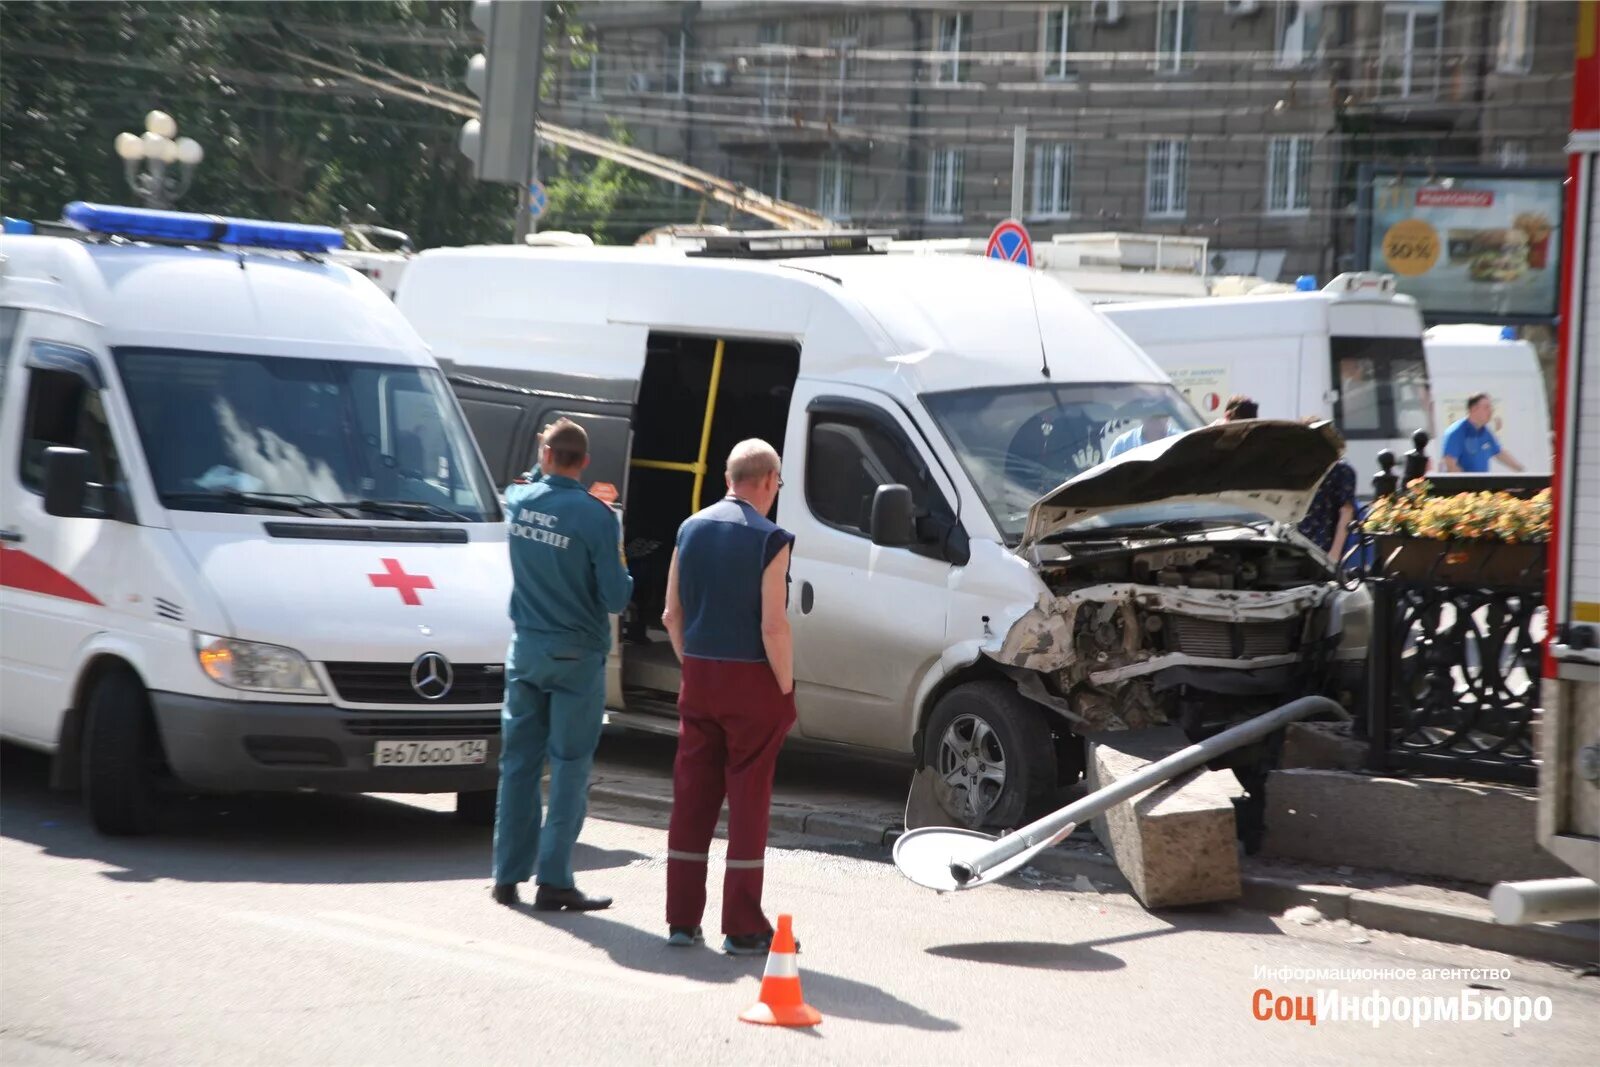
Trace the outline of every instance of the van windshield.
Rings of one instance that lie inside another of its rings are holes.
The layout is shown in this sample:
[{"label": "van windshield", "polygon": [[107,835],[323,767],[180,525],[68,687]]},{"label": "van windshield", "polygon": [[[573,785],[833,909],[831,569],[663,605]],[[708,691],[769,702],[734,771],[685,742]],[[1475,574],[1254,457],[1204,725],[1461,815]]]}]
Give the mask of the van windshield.
[{"label": "van windshield", "polygon": [[122,348],[114,353],[158,494],[169,509],[211,511],[296,511],[318,517],[356,517],[383,520],[498,521],[500,510],[442,375],[435,368],[293,357],[276,357]]},{"label": "van windshield", "polygon": [[1030,507],[1043,494],[1130,447],[1198,427],[1202,421],[1179,393],[1169,384],[1071,384],[989,388],[923,395],[923,400],[1008,543],[1020,541]]}]

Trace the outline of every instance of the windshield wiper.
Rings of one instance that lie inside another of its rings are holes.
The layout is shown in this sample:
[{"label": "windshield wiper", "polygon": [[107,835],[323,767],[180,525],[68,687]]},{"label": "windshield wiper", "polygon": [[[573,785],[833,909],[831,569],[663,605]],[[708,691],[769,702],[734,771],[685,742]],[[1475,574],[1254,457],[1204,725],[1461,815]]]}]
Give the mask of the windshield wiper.
[{"label": "windshield wiper", "polygon": [[351,502],[344,502],[340,506],[403,518],[413,518],[420,513],[443,518],[451,521],[470,522],[476,521],[463,513],[436,503],[404,500],[400,501],[380,501],[364,499]]},{"label": "windshield wiper", "polygon": [[307,495],[290,493],[251,492],[235,490],[223,490],[219,491],[197,490],[161,494],[162,503],[169,506],[175,502],[190,503],[222,503],[236,506],[278,510],[313,516],[326,512],[332,512],[340,518],[351,518],[339,506]]}]

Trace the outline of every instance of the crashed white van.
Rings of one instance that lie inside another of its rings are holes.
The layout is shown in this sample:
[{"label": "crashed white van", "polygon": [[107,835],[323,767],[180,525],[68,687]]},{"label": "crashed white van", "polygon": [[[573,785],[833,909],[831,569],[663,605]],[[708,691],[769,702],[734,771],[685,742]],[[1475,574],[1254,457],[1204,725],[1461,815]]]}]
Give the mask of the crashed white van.
[{"label": "crashed white van", "polygon": [[864,239],[726,236],[695,250],[480,247],[426,251],[410,266],[396,299],[445,368],[495,475],[503,481],[531,463],[538,429],[563,413],[584,422],[593,441],[592,492],[622,504],[635,595],[612,666],[609,704],[618,721],[672,731],[678,667],[659,623],[668,559],[679,522],[722,496],[721,461],[738,439],[761,436],[781,448],[786,484],[775,519],[796,534],[790,612],[795,638],[799,737],[918,758],[946,779],[949,814],[970,824],[1007,824],[1081,770],[1082,733],[1171,721],[1202,730],[1329,684],[1339,664],[1364,652],[1326,558],[1288,526],[1338,453],[1333,430],[1273,422],[1196,430],[1102,461],[1119,434],[1192,431],[1201,421],[1152,361],[1084,301],[1037,272],[981,259],[872,255]]},{"label": "crashed white van", "polygon": [[326,228],[76,203],[50,234],[0,236],[0,737],[53,755],[57,783],[81,782],[96,827],[115,834],[146,830],[163,784],[208,791],[297,790],[459,793],[459,811],[478,822],[493,818],[510,576],[502,512],[454,398],[419,338],[373,283],[321,257],[340,237]]}]

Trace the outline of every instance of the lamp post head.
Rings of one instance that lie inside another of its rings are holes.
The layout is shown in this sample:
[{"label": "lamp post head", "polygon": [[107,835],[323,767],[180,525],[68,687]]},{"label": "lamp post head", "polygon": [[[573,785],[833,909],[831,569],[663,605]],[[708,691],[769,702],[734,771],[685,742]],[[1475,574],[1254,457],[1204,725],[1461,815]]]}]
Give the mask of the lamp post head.
[{"label": "lamp post head", "polygon": [[191,166],[199,164],[204,159],[204,151],[201,145],[193,139],[188,137],[178,138],[175,144],[176,158],[179,163]]},{"label": "lamp post head", "polygon": [[151,110],[145,117],[146,130],[167,139],[175,137],[177,129],[177,125],[174,119],[168,114],[159,110]]},{"label": "lamp post head", "polygon": [[144,157],[144,145],[140,136],[130,132],[123,132],[116,137],[114,142],[116,153],[121,159],[131,162],[138,161]]}]

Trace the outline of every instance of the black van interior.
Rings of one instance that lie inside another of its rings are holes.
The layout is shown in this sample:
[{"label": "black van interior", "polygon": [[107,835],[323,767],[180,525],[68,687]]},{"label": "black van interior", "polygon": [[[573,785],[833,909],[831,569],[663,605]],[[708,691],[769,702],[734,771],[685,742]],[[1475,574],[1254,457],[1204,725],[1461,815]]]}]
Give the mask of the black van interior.
[{"label": "black van interior", "polygon": [[[659,620],[665,605],[667,573],[677,528],[691,514],[725,495],[724,462],[735,443],[754,436],[768,441],[782,454],[792,393],[799,366],[799,348],[794,344],[654,332],[649,335],[646,360],[637,401],[625,516],[626,551],[635,581],[634,603],[623,634],[638,670],[625,666],[627,678],[640,683],[636,688],[660,691],[662,673],[648,668],[657,659],[677,670]],[[704,445],[704,471],[697,496],[695,467]]]}]

